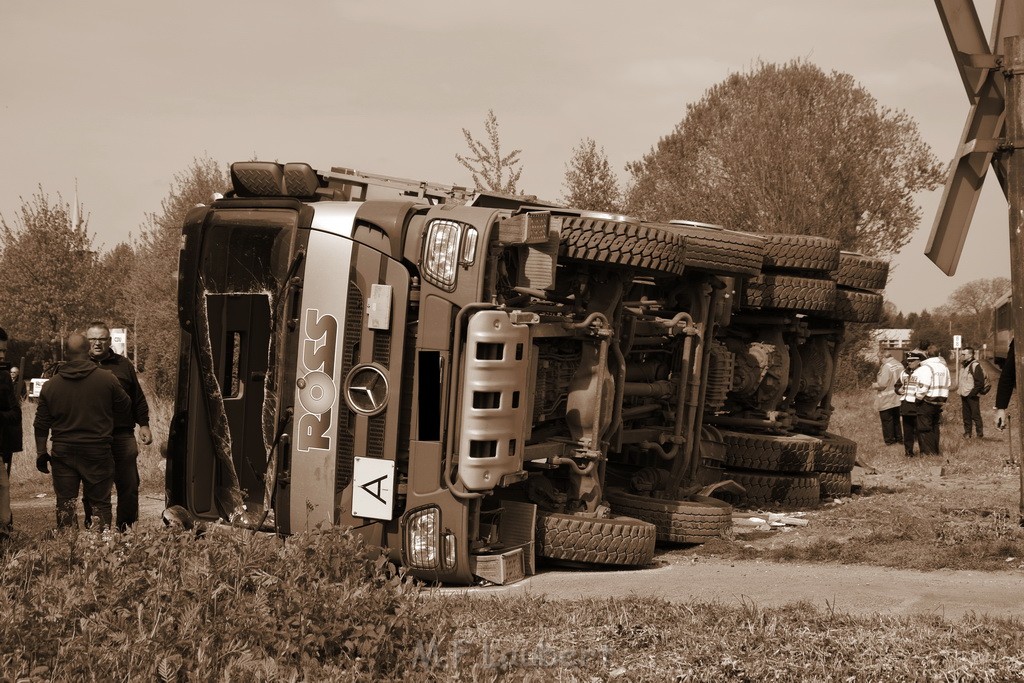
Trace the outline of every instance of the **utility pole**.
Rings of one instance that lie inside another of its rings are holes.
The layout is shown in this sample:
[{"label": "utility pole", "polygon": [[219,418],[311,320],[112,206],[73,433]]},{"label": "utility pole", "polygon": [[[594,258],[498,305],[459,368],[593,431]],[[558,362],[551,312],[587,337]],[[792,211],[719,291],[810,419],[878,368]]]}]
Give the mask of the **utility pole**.
[{"label": "utility pole", "polygon": [[[1010,267],[1011,273],[1013,321],[1012,326],[1015,341],[1015,367],[1019,385],[1024,377],[1024,233],[1024,147],[1024,36],[1011,36],[1004,39],[1004,75],[1007,86],[1005,101],[1007,156],[1007,195],[1009,206]],[[1024,525],[1024,464],[1019,464],[1020,480],[1020,523]],[[1024,417],[1024,386],[1019,386],[1015,390],[1017,405],[1016,415]],[[1024,454],[1024,418],[1018,428],[1019,447],[1018,452]]]}]

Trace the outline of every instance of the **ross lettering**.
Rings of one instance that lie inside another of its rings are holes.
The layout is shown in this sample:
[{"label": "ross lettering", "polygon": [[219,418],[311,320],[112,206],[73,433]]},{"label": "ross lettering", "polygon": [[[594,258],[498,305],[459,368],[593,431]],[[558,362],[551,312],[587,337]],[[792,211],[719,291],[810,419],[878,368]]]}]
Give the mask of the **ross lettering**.
[{"label": "ross lettering", "polygon": [[296,449],[303,452],[311,450],[332,450],[331,429],[337,396],[337,387],[334,381],[338,332],[338,321],[333,315],[321,315],[317,309],[306,309],[300,363],[305,372],[299,383],[299,403],[301,410],[296,425]]},{"label": "ross lettering", "polygon": [[331,424],[331,412],[323,414],[304,413],[299,419],[297,427],[298,435],[298,450],[307,451],[311,449],[329,450],[331,446],[329,431]]},{"label": "ross lettering", "polygon": [[303,344],[302,359],[303,365],[307,371],[321,370],[325,373],[333,377],[337,336],[337,320],[332,316],[328,315],[320,316],[316,309],[308,309],[307,314],[305,332],[306,339]]}]

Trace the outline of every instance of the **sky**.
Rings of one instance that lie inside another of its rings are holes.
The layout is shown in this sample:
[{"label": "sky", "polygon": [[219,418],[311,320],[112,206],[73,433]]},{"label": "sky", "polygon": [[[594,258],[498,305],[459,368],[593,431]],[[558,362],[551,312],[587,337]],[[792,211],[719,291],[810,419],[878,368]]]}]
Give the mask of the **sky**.
[{"label": "sky", "polygon": [[[522,149],[520,190],[548,199],[560,199],[566,162],[582,138],[593,137],[626,182],[625,164],[639,159],[683,118],[686,106],[731,73],[748,71],[758,63],[804,59],[824,69],[849,73],[885,107],[908,112],[943,165],[954,156],[968,111],[968,102],[933,1],[919,0],[751,0],[519,1],[515,3],[324,0],[179,0],[156,3],[121,0],[53,3],[34,0],[2,0],[0,14],[0,215],[13,220],[23,199],[41,190],[70,202],[77,193],[99,248],[108,249],[138,233],[148,213],[158,212],[175,178],[199,156],[225,163],[253,159],[308,162],[321,171],[334,166],[434,182],[471,185],[471,177],[454,156],[466,151],[462,128],[481,138],[488,109],[497,115],[504,150]],[[1007,205],[994,177],[986,181],[955,278],[946,276],[923,255],[942,189],[917,196],[922,220],[911,242],[895,259],[886,298],[904,312],[936,308],[958,287],[976,279],[1010,275]],[[983,28],[990,30],[994,0],[975,0]]]}]

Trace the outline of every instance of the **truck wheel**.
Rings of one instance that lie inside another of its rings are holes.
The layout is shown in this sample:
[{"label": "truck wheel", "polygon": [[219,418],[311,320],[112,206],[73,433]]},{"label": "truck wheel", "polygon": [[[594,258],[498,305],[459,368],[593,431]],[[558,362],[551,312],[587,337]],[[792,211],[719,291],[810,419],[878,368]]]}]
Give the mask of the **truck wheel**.
[{"label": "truck wheel", "polygon": [[580,217],[571,217],[564,220],[561,235],[560,256],[587,261],[623,265],[663,274],[680,275],[684,269],[684,238],[680,235],[656,227],[629,222]]},{"label": "truck wheel", "polygon": [[840,251],[839,264],[835,274],[835,281],[839,286],[869,290],[882,290],[886,286],[889,267],[889,263],[882,259],[863,255],[856,252]]},{"label": "truck wheel", "polygon": [[694,269],[733,275],[756,275],[761,272],[764,249],[764,242],[762,236],[718,228],[685,225],[664,226],[667,231],[685,236],[685,267]]},{"label": "truck wheel", "polygon": [[749,279],[743,293],[743,305],[749,307],[777,309],[808,312],[833,312],[835,305],[835,283],[830,280],[818,279],[787,275],[763,274]]},{"label": "truck wheel", "polygon": [[788,436],[743,433],[722,430],[722,436],[726,446],[726,467],[778,472],[802,473],[814,471],[815,459],[820,443],[818,439],[802,435]]},{"label": "truck wheel", "polygon": [[883,296],[877,293],[857,290],[839,286],[836,291],[835,319],[850,322],[871,323],[878,322],[881,318],[883,310]]},{"label": "truck wheel", "polygon": [[692,496],[685,500],[661,499],[632,494],[620,489],[608,489],[607,498],[614,511],[654,524],[657,530],[657,540],[661,542],[699,544],[720,536],[732,527],[732,507],[726,502],[704,496]]},{"label": "truck wheel", "polygon": [[856,460],[857,443],[847,438],[833,434],[826,433],[821,436],[821,448],[815,460],[815,470],[819,472],[836,473],[848,473],[852,471]]},{"label": "truck wheel", "polygon": [[851,494],[852,486],[852,478],[850,472],[842,473],[824,472],[819,474],[820,484],[820,495],[822,499],[831,499],[839,497],[847,497]]},{"label": "truck wheel", "polygon": [[[727,470],[724,475],[724,479],[731,479],[744,488],[747,492],[739,497],[739,504],[749,506],[768,506],[794,509],[816,507],[820,499],[820,491],[818,474],[787,475]],[[723,496],[732,495],[723,492]]]},{"label": "truck wheel", "polygon": [[656,539],[656,529],[653,524],[632,518],[615,516],[603,519],[560,513],[537,512],[536,552],[538,556],[572,562],[626,566],[641,566],[649,564],[653,558]]},{"label": "truck wheel", "polygon": [[802,272],[827,274],[836,270],[839,266],[840,249],[837,240],[811,235],[766,234],[762,236],[765,242],[763,267],[767,269],[793,270]]}]

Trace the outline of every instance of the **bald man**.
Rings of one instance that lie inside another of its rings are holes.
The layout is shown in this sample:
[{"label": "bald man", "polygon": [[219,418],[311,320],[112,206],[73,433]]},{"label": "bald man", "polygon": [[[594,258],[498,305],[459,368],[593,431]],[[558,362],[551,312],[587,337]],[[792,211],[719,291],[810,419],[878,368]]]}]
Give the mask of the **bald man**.
[{"label": "bald man", "polygon": [[[114,473],[112,446],[115,420],[130,414],[131,401],[114,374],[100,368],[89,359],[89,343],[84,335],[75,333],[68,337],[66,347],[68,361],[58,370],[57,374],[43,385],[38,401],[34,425],[37,454],[37,469],[47,474],[51,464],[53,485],[57,500],[57,528],[77,527],[77,499],[81,487],[103,529],[112,525],[111,495]],[[47,440],[52,436],[52,453],[47,450]]]}]

